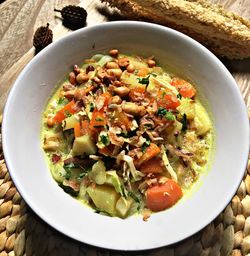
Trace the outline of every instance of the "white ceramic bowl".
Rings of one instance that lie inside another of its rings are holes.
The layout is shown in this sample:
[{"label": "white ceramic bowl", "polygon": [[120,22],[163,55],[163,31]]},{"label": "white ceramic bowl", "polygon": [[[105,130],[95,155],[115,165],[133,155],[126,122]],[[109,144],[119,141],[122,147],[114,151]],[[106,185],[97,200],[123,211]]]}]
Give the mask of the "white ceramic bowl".
[{"label": "white ceramic bowl", "polygon": [[[193,234],[201,229],[214,219],[226,206],[234,194],[242,179],[247,159],[249,143],[249,132],[247,112],[239,90],[232,76],[218,59],[204,47],[195,41],[184,35],[171,29],[147,23],[127,21],[123,22],[112,22],[79,30],[68,35],[49,46],[35,57],[25,68],[16,81],[9,95],[5,108],[3,120],[3,146],[5,158],[12,178],[17,188],[30,207],[46,222],[63,233],[82,242],[105,248],[124,250],[137,250],[154,248],[175,243]],[[133,216],[127,219],[112,218],[93,213],[91,209],[84,206],[62,191],[52,178],[45,160],[40,139],[41,115],[49,96],[57,83],[69,71],[73,64],[80,63],[86,58],[96,53],[106,51],[113,47],[118,48],[122,52],[133,53],[146,56],[154,55],[161,65],[168,64],[196,83],[202,95],[207,99],[213,118],[216,134],[216,153],[209,173],[202,178],[202,186],[188,199],[182,201],[172,208],[152,215],[148,221],[144,222],[141,216]]]}]

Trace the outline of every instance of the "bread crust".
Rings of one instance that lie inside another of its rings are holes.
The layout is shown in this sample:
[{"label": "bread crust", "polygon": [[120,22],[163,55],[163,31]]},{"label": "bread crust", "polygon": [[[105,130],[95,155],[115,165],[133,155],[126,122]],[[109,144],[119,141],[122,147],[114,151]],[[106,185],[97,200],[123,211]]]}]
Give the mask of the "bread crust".
[{"label": "bread crust", "polygon": [[250,57],[250,22],[234,13],[228,12],[220,6],[212,4],[205,0],[102,0],[102,2],[106,2],[112,7],[116,7],[125,16],[131,19],[144,20],[164,25],[178,30],[192,37],[206,46],[217,55],[231,59],[241,59]]}]

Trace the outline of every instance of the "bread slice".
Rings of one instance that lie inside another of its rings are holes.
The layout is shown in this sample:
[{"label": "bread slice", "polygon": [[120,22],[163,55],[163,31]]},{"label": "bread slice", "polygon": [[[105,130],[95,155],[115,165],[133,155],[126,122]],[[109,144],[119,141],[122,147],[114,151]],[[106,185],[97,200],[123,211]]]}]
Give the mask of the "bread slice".
[{"label": "bread slice", "polygon": [[103,2],[108,3],[111,7],[115,7],[120,10],[121,14],[129,18],[129,19],[144,20],[168,26],[180,31],[192,37],[206,46],[217,55],[231,59],[241,59],[250,57],[250,22],[234,13],[228,12],[220,6],[212,4],[205,0],[100,0]]}]

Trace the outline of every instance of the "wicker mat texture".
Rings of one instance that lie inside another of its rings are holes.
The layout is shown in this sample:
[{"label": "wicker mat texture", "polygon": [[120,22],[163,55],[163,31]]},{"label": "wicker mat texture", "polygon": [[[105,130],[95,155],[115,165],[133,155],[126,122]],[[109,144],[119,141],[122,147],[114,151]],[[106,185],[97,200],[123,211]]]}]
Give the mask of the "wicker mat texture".
[{"label": "wicker mat texture", "polygon": [[[26,204],[16,189],[11,179],[7,169],[2,151],[1,138],[0,133],[0,256],[32,256],[46,255],[51,256],[81,256],[85,255],[90,256],[142,255],[153,256],[225,256],[229,255],[236,256],[246,255],[250,256],[250,161],[249,159],[245,175],[237,192],[231,202],[219,216],[211,223],[202,230],[193,236],[175,245],[145,252],[125,252],[111,251],[93,247],[83,244],[64,236],[49,226],[38,217]],[[2,118],[0,115],[0,127]]]}]

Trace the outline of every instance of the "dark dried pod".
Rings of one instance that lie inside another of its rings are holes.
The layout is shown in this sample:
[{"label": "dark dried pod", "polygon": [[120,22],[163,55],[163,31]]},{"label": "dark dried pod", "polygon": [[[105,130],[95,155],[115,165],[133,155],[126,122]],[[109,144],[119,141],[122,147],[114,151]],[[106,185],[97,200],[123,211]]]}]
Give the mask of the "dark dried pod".
[{"label": "dark dried pod", "polygon": [[36,31],[33,38],[33,45],[35,48],[36,49],[36,53],[40,51],[44,48],[51,43],[52,43],[53,39],[53,33],[51,29],[50,30],[49,25],[48,22],[46,27],[44,26],[39,27]]},{"label": "dark dried pod", "polygon": [[83,8],[79,6],[69,5],[67,6],[65,6],[62,10],[54,9],[54,11],[59,12],[60,12],[63,19],[63,25],[73,30],[78,29],[82,27],[86,26],[87,11]]}]

